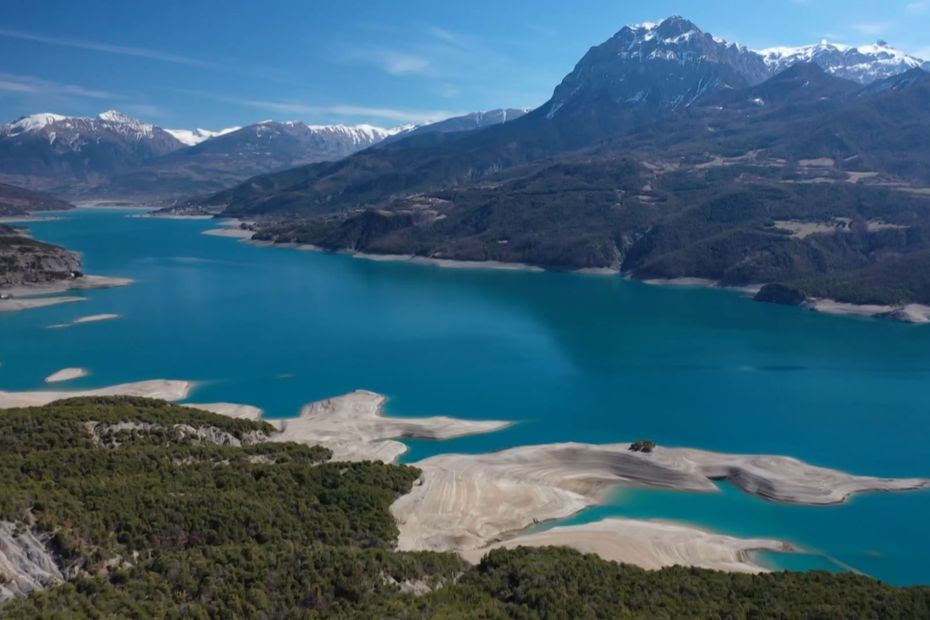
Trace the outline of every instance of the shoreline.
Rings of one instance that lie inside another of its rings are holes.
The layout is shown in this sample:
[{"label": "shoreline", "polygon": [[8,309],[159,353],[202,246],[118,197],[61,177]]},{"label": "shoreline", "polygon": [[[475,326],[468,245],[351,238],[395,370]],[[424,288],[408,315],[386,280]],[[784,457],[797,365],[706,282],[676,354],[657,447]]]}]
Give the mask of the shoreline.
[{"label": "shoreline", "polygon": [[582,553],[593,553],[606,560],[636,565],[647,570],[655,570],[676,565],[681,565],[720,571],[757,574],[772,571],[757,560],[755,553],[760,551],[797,552],[797,548],[787,542],[765,538],[744,538],[719,534],[702,528],[678,522],[611,517],[580,525],[558,526],[543,531],[524,534],[461,554],[466,561],[476,565],[485,554],[495,549],[510,549],[522,546],[538,547],[557,546],[568,546]]},{"label": "shoreline", "polygon": [[844,316],[855,316],[879,319],[889,319],[900,322],[916,325],[930,324],[930,306],[914,303],[897,306],[876,304],[855,304],[847,302],[842,302],[827,298],[818,298],[808,297],[800,306],[816,312]]},{"label": "shoreline", "polygon": [[197,385],[192,381],[155,379],[82,390],[40,390],[15,392],[7,391],[0,391],[0,409],[41,406],[59,400],[80,397],[107,396],[131,396],[158,399],[170,402],[184,400]]},{"label": "shoreline", "polygon": [[[807,297],[800,303],[793,306],[795,307],[824,314],[894,320],[898,322],[913,324],[930,324],[930,305],[912,303],[895,306],[878,304],[859,304],[826,298]],[[680,287],[697,287],[732,291],[744,293],[749,301],[756,301],[751,298],[765,285],[726,286],[715,280],[692,277],[682,277],[678,278],[656,278],[640,280],[628,279],[650,285]]]},{"label": "shoreline", "polygon": [[[380,262],[400,262],[455,269],[483,269],[507,271],[544,272],[561,273],[559,271],[525,263],[494,261],[474,261],[434,258],[403,254],[376,254],[346,250],[330,250],[310,244],[280,243],[252,239],[254,231],[247,229],[235,229],[242,221],[231,219],[234,224],[224,224],[222,228],[210,229],[201,233],[210,236],[234,238],[242,242],[258,246],[343,255],[355,258]],[[930,324],[930,305],[906,304],[901,306],[879,305],[863,305],[809,297],[799,307],[826,314],[889,319],[912,324]],[[732,291],[743,293],[750,300],[765,285],[755,284],[740,286],[726,286],[715,280],[695,277],[658,278],[636,279],[614,267],[582,268],[563,272],[580,275],[620,276],[631,281],[654,286],[685,287],[696,287]],[[175,216],[179,219],[213,219],[213,216]]]},{"label": "shoreline", "polygon": [[[630,444],[592,444],[564,443],[522,446],[485,454],[441,454],[410,464],[422,470],[421,482],[409,493],[397,499],[391,509],[399,528],[398,549],[407,550],[455,551],[466,557],[479,557],[492,547],[514,540],[538,540],[544,533],[529,530],[540,523],[564,520],[586,508],[606,503],[616,490],[624,488],[646,488],[719,493],[715,480],[725,479],[744,492],[778,503],[824,506],[842,503],[857,493],[930,489],[930,480],[919,478],[879,478],[849,474],[841,471],[814,466],[790,457],[762,455],[735,455],[688,448],[657,447],[650,453],[630,451]],[[604,544],[617,544],[617,533],[603,533]],[[559,544],[574,546],[571,537],[560,539]],[[591,544],[596,552],[600,542]]]},{"label": "shoreline", "polygon": [[[656,446],[651,452],[633,451],[630,443],[606,444],[559,443],[521,446],[484,454],[440,454],[409,464],[420,469],[422,475],[410,492],[397,498],[389,508],[398,526],[398,551],[452,551],[473,562],[495,547],[562,545],[650,569],[676,564],[741,572],[764,572],[769,570],[752,555],[759,550],[790,552],[799,550],[781,539],[732,537],[689,524],[612,517],[581,525],[557,525],[541,531],[532,531],[540,523],[568,518],[589,507],[606,503],[618,488],[651,488],[698,492],[720,492],[714,481],[724,479],[742,491],[775,502],[820,506],[842,503],[857,493],[930,489],[930,479],[861,476],[817,466],[786,456],[725,454],[690,448]],[[444,440],[501,430],[513,424],[505,421],[460,419],[442,416],[408,418],[383,415],[386,396],[363,389],[340,396],[306,404],[295,418],[266,418],[258,407],[234,403],[180,403],[185,406],[237,418],[267,421],[276,429],[266,440],[324,446],[332,451],[334,461],[396,460],[408,449],[399,439],[412,438]],[[185,401],[196,385],[189,381],[153,380],[78,391],[0,392],[0,408],[42,405],[63,398],[125,394],[174,401]]]},{"label": "shoreline", "polygon": [[130,285],[136,282],[130,278],[90,275],[86,275],[79,278],[37,285],[20,286],[0,288],[0,293],[12,295],[10,299],[0,299],[0,313],[26,310],[66,303],[85,301],[86,297],[72,296],[56,296],[62,293],[100,288],[111,288]]}]

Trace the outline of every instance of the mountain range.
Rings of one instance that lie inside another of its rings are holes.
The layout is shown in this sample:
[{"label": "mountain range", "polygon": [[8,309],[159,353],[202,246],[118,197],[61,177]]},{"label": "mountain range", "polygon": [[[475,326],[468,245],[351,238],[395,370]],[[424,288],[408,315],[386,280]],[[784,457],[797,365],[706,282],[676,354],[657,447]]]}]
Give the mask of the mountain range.
[{"label": "mountain range", "polygon": [[44,113],[24,117],[0,127],[0,180],[32,189],[51,191],[74,197],[145,198],[163,199],[179,195],[216,191],[256,175],[314,162],[340,159],[391,137],[417,133],[460,131],[476,129],[515,118],[525,112],[520,110],[497,110],[461,116],[430,125],[400,127],[387,129],[370,125],[315,125],[294,121],[266,121],[243,127],[235,127],[214,131],[203,129],[164,129],[111,110],[90,118]]},{"label": "mountain range", "polygon": [[736,286],[777,284],[795,292],[791,299],[824,296],[857,303],[894,304],[930,301],[930,121],[930,75],[911,62],[892,64],[880,45],[871,70],[861,70],[858,56],[813,53],[797,63],[786,53],[783,68],[767,56],[714,37],[683,18],[673,17],[656,24],[630,26],[588,51],[542,106],[515,120],[467,133],[412,135],[345,158],[261,176],[207,198],[189,201],[181,209],[252,219],[256,240],[309,244],[329,249],[453,259],[521,262],[557,269],[610,268],[641,278],[701,277]]},{"label": "mountain range", "polygon": [[627,26],[586,53],[543,105],[533,110],[501,110],[458,117],[425,127],[390,130],[271,121],[217,132],[166,130],[110,112],[88,120],[36,114],[0,129],[0,179],[40,189],[61,188],[71,195],[176,197],[196,193],[169,208],[175,213],[208,213],[251,219],[256,240],[313,244],[322,248],[450,259],[513,261],[558,269],[611,268],[639,278],[701,277],[729,285],[769,287],[762,299],[785,301],[824,296],[857,303],[930,303],[930,79],[924,62],[881,43],[855,48],[829,44],[755,51],[714,36],[676,15],[657,23]]}]

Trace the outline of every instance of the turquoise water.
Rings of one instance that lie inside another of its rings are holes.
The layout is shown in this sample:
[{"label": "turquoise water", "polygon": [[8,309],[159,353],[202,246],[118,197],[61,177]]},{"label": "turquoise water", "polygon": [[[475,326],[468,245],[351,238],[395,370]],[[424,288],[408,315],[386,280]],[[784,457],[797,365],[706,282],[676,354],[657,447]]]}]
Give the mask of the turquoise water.
[{"label": "turquoise water", "polygon": [[[254,246],[199,234],[215,223],[131,217],[128,211],[82,210],[31,225],[37,237],[83,251],[88,273],[134,277],[131,287],[87,291],[83,302],[0,316],[0,389],[37,389],[48,374],[67,366],[87,367],[92,375],[66,386],[91,387],[155,378],[193,379],[201,382],[191,400],[245,402],[264,407],[270,416],[294,415],[305,402],[364,388],[388,394],[391,414],[512,419],[519,423],[506,431],[448,442],[412,441],[407,461],[446,451],[484,451],[531,443],[566,441],[611,442],[647,437],[662,443],[725,451],[788,454],[814,463],[864,474],[930,477],[930,328],[885,321],[837,317],[746,301],[734,293],[691,288],[654,287],[606,276],[448,269]],[[920,527],[930,516],[930,492],[868,495],[838,507],[801,507],[770,504],[723,485],[720,495],[627,490],[610,505],[580,514],[576,519],[618,515],[686,520],[732,534],[782,537],[811,551],[813,556],[768,558],[781,567],[850,567],[895,583],[930,583],[930,539]],[[99,313],[121,313],[118,320],[49,331],[45,326]]]}]

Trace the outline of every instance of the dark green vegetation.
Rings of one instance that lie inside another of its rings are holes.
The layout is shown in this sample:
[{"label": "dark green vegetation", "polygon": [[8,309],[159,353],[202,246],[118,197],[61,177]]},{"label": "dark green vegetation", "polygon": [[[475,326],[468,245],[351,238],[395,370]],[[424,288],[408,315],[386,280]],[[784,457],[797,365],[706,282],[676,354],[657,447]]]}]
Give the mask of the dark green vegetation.
[{"label": "dark green vegetation", "polygon": [[[207,441],[178,440],[171,427],[180,423],[196,428],[206,427],[237,439],[272,430],[266,423],[236,420],[151,400],[124,398],[64,400],[46,407],[5,411],[0,418],[0,468],[5,491],[0,496],[0,520],[31,523],[38,531],[55,533],[54,547],[66,562],[94,572],[114,559],[152,551],[234,543],[289,541],[294,544],[319,544],[387,547],[397,530],[385,509],[398,494],[407,490],[417,475],[414,469],[370,464],[317,465],[331,456],[327,450],[287,444],[212,445]],[[86,425],[92,422],[106,426],[128,421],[143,427],[139,430],[126,429],[117,435],[114,448],[100,445]]]},{"label": "dark green vegetation", "polygon": [[17,216],[26,214],[30,211],[59,210],[72,209],[73,205],[50,195],[40,192],[36,192],[12,185],[0,183],[0,216]]},{"label": "dark green vegetation", "polygon": [[639,440],[632,443],[629,447],[629,451],[639,452],[650,453],[654,450],[657,445],[655,441],[649,440]]},{"label": "dark green vegetation", "polygon": [[[327,449],[262,442],[270,428],[265,423],[231,419],[147,399],[115,397],[71,399],[43,407],[0,411],[0,520],[38,535],[69,580],[3,604],[0,613],[5,618],[65,617],[452,618],[676,618],[681,617],[912,618],[930,615],[930,588],[893,588],[862,576],[819,573],[748,576],[679,568],[650,572],[563,549],[496,550],[473,568],[452,554],[392,552],[397,529],[387,508],[397,495],[408,491],[418,473],[413,468],[372,463],[330,463]],[[200,429],[198,436],[178,429]]]}]

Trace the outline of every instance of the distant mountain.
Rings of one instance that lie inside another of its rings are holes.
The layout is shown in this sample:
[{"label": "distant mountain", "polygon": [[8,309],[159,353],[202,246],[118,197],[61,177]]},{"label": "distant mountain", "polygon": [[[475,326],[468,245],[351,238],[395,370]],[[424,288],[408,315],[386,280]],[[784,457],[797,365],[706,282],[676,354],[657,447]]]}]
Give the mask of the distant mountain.
[{"label": "distant mountain", "polygon": [[777,73],[795,64],[812,62],[818,65],[831,75],[865,84],[890,77],[915,68],[930,68],[929,63],[891,47],[884,41],[879,41],[875,44],[856,47],[831,43],[824,40],[815,45],[796,47],[776,47],[758,50],[771,72]]},{"label": "distant mountain", "polygon": [[527,114],[531,109],[511,108],[497,109],[484,112],[476,112],[454,117],[433,123],[407,128],[386,139],[385,144],[414,135],[420,135],[428,133],[449,133],[478,130],[515,120]]},{"label": "distant mountain", "polygon": [[435,133],[413,134],[379,149],[368,150],[333,165],[320,164],[260,177],[203,201],[208,207],[226,207],[229,213],[322,212],[358,206],[408,192],[475,181],[514,166],[591,146],[610,136],[640,127],[676,110],[683,110],[715,92],[745,88],[769,77],[769,70],[761,56],[744,47],[718,40],[682,17],[672,17],[660,23],[625,27],[607,41],[590,49],[556,88],[550,101],[515,120],[464,134]]},{"label": "distant mountain", "polygon": [[722,91],[704,99],[695,107],[705,109],[710,106],[721,105],[731,108],[751,107],[756,108],[767,108],[770,112],[773,107],[818,105],[822,107],[825,102],[835,102],[840,101],[861,90],[860,86],[849,80],[833,76],[816,64],[809,62],[792,65],[764,82],[744,89]]},{"label": "distant mountain", "polygon": [[401,132],[407,128],[386,129],[370,125],[312,125],[300,122],[266,121],[234,130],[224,130],[187,148],[177,150],[113,177],[94,189],[94,194],[118,197],[165,197],[217,191],[253,176],[313,162],[338,160]]},{"label": "distant mountain", "polygon": [[0,127],[0,180],[33,189],[73,191],[77,187],[91,186],[119,171],[125,170],[184,147],[182,143],[169,133],[155,126],[124,115],[115,111],[107,111],[96,117],[68,117],[47,113],[24,117]]},{"label": "distant mountain", "polygon": [[184,129],[164,129],[179,141],[188,146],[193,146],[211,138],[227,134],[240,129],[240,127],[232,127],[219,130],[209,130],[201,128],[197,128],[192,130]]},{"label": "distant mountain", "polygon": [[651,23],[625,27],[604,43],[590,49],[556,89],[550,101],[544,106],[547,118],[569,115],[588,116],[607,107],[614,111],[626,109],[649,110],[687,107],[708,93],[718,90],[740,88],[763,81],[770,73],[762,58],[744,47],[717,39],[701,30],[693,23],[681,17],[672,17],[657,24]]},{"label": "distant mountain", "polygon": [[[537,109],[513,121],[465,134],[416,132],[334,164],[318,164],[257,178],[203,201],[208,208],[225,208],[229,214],[318,213],[375,204],[409,193],[476,182],[515,166],[584,149],[618,136],[638,134],[643,143],[659,135],[664,140],[679,141],[694,134],[667,132],[662,126],[684,123],[688,132],[704,132],[694,144],[704,144],[708,132],[717,131],[708,102],[740,107],[730,96],[743,97],[743,104],[759,106],[783,97],[778,106],[791,107],[794,92],[798,101],[811,108],[823,108],[826,101],[837,101],[856,89],[856,84],[831,72],[812,72],[813,60],[804,63],[802,55],[769,51],[767,56],[713,36],[682,17],[674,16],[660,22],[626,26],[602,44],[592,47],[554,90],[552,98]],[[860,62],[873,67],[858,74],[862,80],[902,70],[915,59],[892,64],[895,55],[886,45],[863,59],[846,49],[847,63]],[[742,119],[732,118],[747,143],[766,143]],[[851,154],[856,149],[834,146],[826,150]],[[785,143],[785,135],[774,134],[769,141]],[[811,53],[825,63],[828,56]],[[804,89],[811,79],[817,86]],[[764,85],[766,92],[750,90]],[[800,65],[797,73],[785,70]],[[765,82],[774,76],[781,76],[780,80]],[[862,135],[849,138],[854,144]]]},{"label": "distant mountain", "polygon": [[37,192],[11,185],[0,183],[0,216],[18,216],[33,211],[64,210],[73,208],[72,204],[42,192]]},{"label": "distant mountain", "polygon": [[491,260],[528,263],[556,269],[613,268],[639,278],[701,277],[732,285],[777,284],[792,293],[778,298],[830,297],[850,302],[895,305],[930,300],[930,74],[917,67],[862,85],[813,61],[787,63],[777,74],[760,54],[706,35],[685,19],[672,18],[661,23],[627,27],[586,54],[543,106],[513,121],[466,133],[430,133],[412,135],[340,160],[258,177],[199,203],[223,214],[253,218],[256,240],[308,244],[329,249],[478,261]]}]

